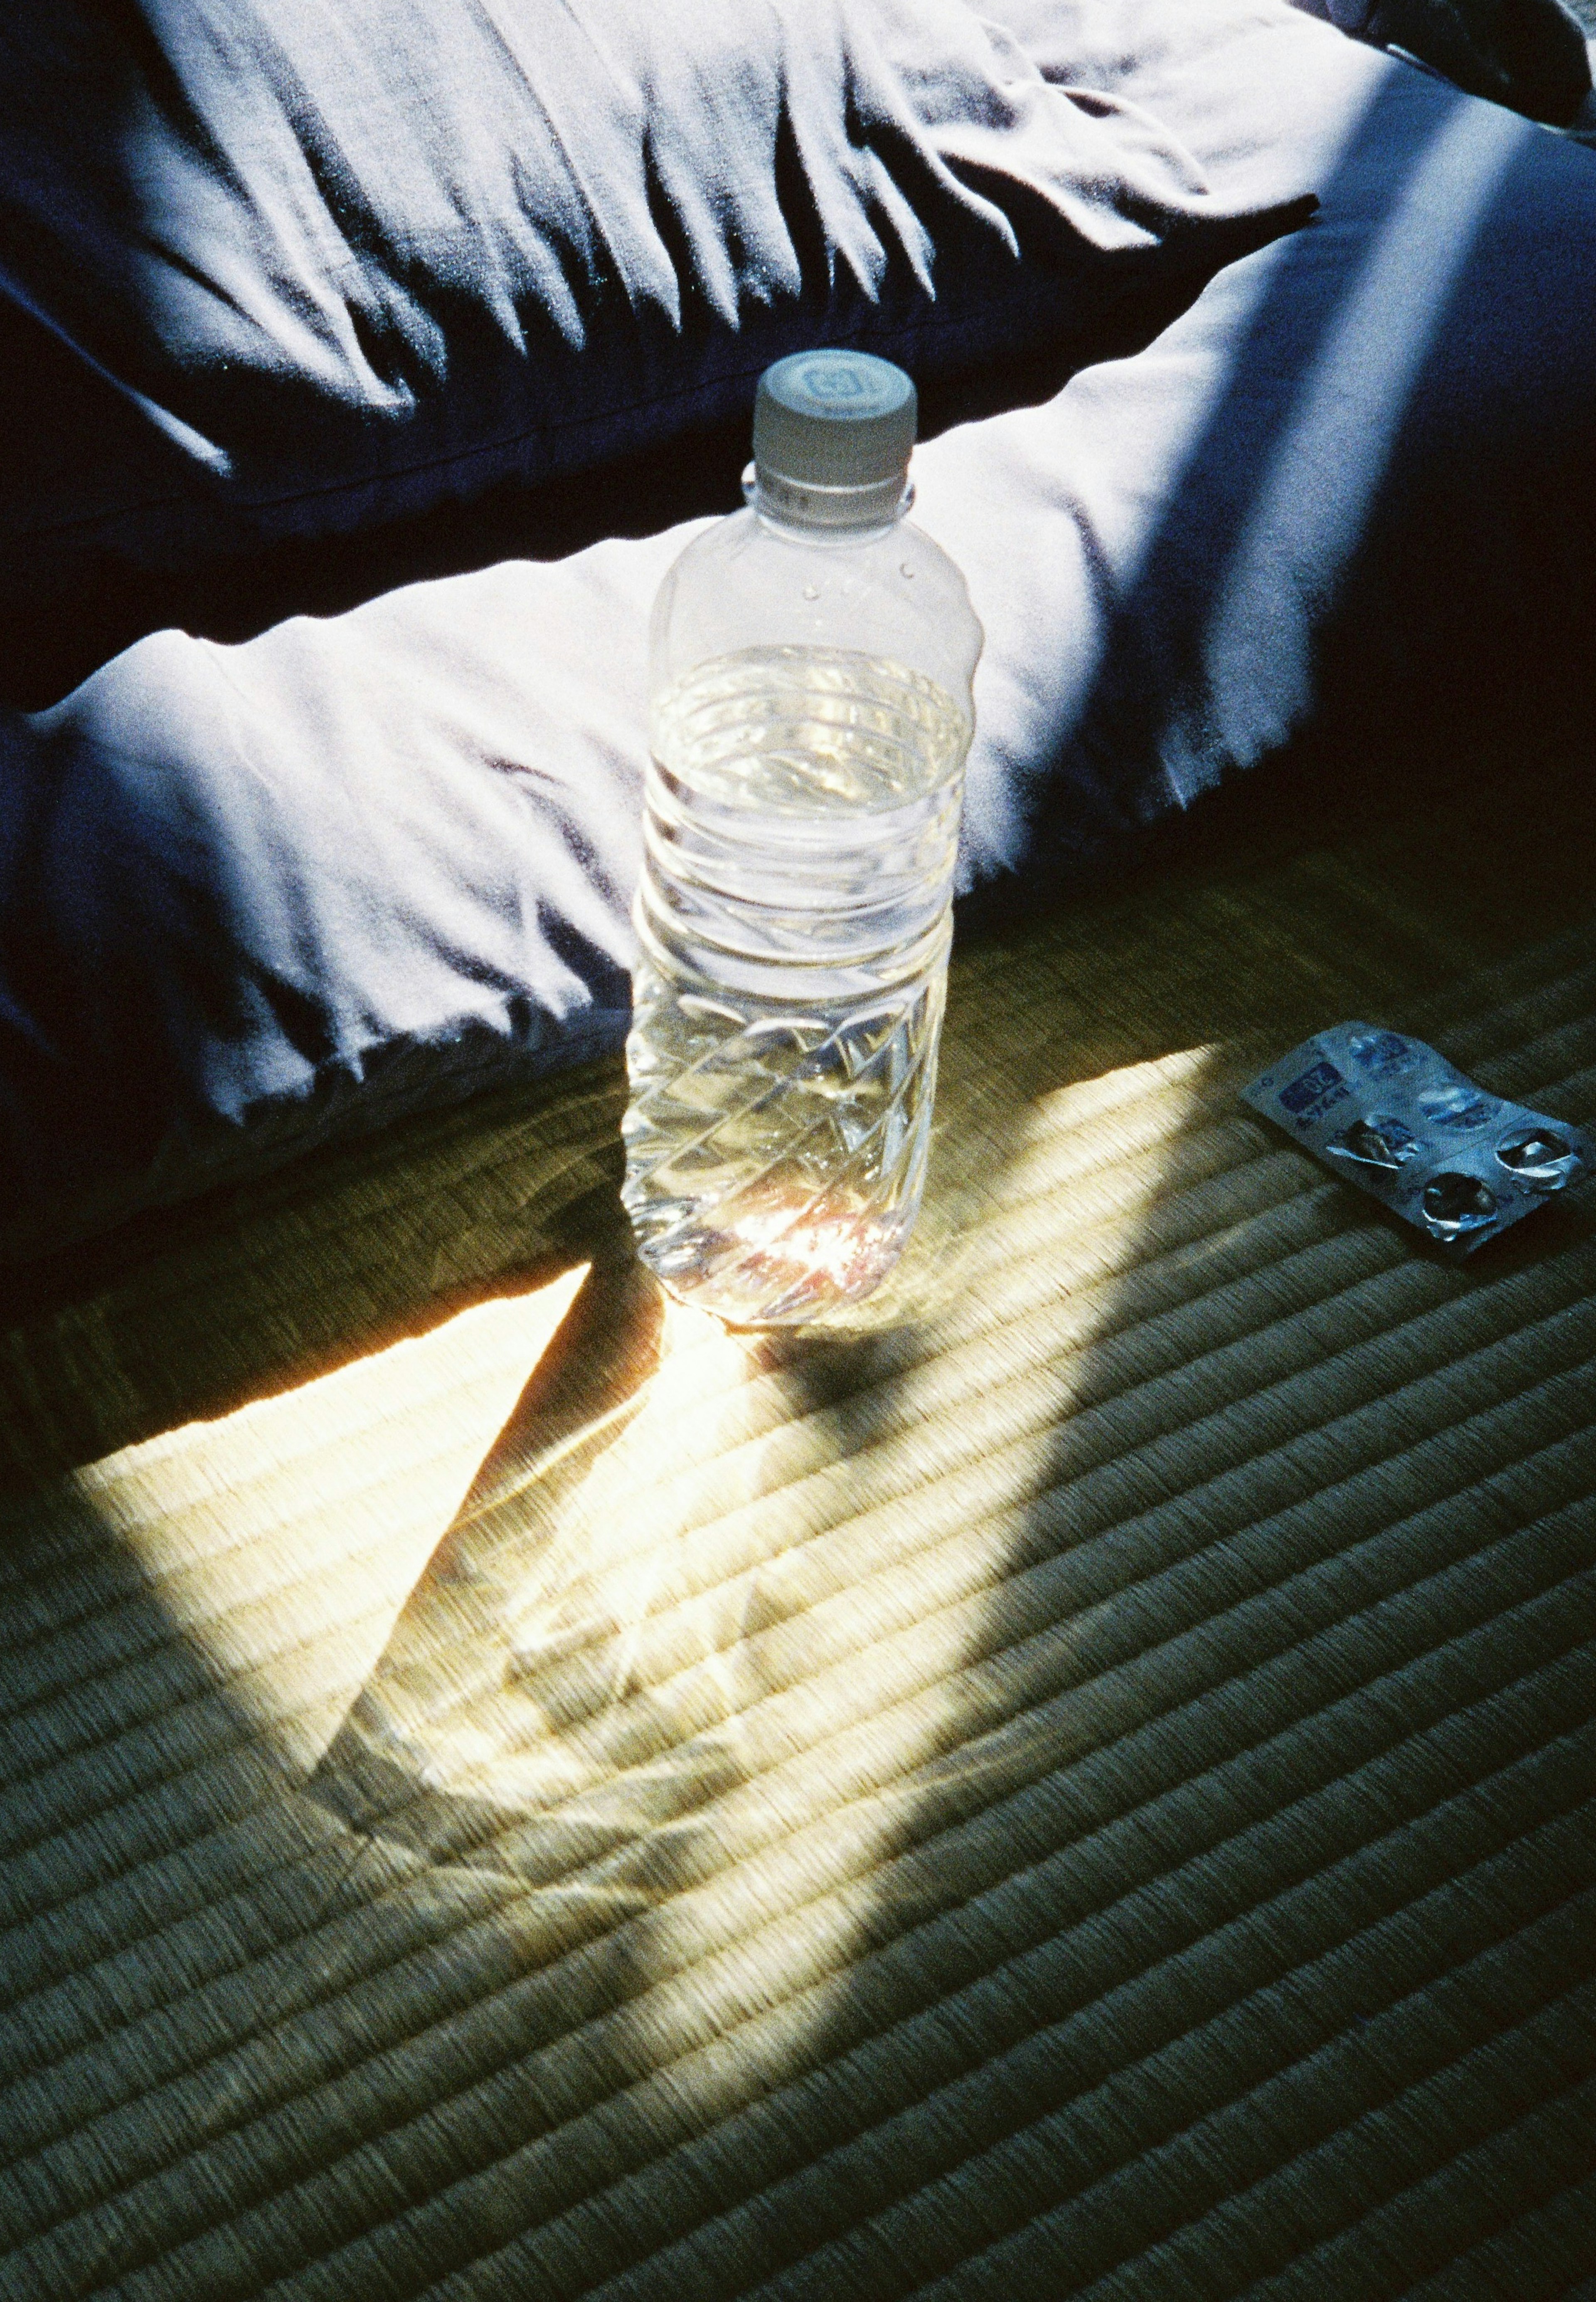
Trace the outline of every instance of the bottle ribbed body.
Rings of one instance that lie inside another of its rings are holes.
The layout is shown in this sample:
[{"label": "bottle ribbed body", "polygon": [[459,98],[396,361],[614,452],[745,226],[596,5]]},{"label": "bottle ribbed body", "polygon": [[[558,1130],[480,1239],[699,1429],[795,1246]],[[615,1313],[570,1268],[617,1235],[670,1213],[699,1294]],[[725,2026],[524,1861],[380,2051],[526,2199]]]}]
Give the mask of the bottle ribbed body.
[{"label": "bottle ribbed body", "polygon": [[695,663],[656,699],[637,922],[625,1198],[642,1254],[672,1290],[744,1325],[800,1322],[869,1292],[901,1252],[922,1192],[949,942],[952,884],[970,721],[968,707],[920,669],[856,648],[802,642],[740,649]]}]

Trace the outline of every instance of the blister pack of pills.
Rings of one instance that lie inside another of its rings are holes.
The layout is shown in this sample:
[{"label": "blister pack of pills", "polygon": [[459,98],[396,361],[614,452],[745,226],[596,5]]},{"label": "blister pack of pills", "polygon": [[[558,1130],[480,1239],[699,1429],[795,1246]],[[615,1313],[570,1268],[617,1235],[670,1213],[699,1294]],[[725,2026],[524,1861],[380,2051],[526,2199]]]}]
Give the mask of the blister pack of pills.
[{"label": "blister pack of pills", "polygon": [[1247,1102],[1286,1130],[1331,1170],[1383,1202],[1453,1254],[1468,1253],[1584,1175],[1591,1166],[1591,1149],[1579,1130],[1488,1094],[1424,1042],[1356,1021],[1322,1031],[1285,1055],[1241,1091]]}]

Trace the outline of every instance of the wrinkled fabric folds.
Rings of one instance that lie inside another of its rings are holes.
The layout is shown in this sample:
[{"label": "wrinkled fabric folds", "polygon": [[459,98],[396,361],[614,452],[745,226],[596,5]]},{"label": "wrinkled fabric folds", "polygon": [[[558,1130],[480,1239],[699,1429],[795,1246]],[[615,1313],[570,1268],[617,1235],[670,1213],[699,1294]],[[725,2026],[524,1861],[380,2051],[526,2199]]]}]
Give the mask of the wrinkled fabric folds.
[{"label": "wrinkled fabric folds", "polygon": [[1105,273],[1253,210],[1250,195],[1212,184],[1177,134],[1146,108],[1082,101],[1043,75],[1013,36],[955,0],[134,0],[113,12],[80,0],[13,0],[0,32],[0,582],[70,587],[104,559],[155,567],[391,519],[508,478],[531,482],[591,466],[747,406],[761,366],[814,340],[859,341],[932,372],[1073,330],[1088,355]]}]

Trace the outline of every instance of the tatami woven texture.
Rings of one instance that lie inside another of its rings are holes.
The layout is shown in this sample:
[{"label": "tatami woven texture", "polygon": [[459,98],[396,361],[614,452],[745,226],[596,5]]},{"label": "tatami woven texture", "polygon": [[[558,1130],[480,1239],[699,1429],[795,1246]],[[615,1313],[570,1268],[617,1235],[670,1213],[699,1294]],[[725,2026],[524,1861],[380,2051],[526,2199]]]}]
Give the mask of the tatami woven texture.
[{"label": "tatami woven texture", "polygon": [[[844,1332],[760,1341],[672,1313],[641,1390],[618,1374],[606,1448],[582,1442],[584,1306],[616,1279],[614,1072],[568,1081],[533,1112],[473,1107],[29,1275],[0,1353],[6,1500],[1,1564],[0,2295],[330,2301],[885,2302],[1541,2300],[1596,2275],[1596,1221],[1570,1201],[1455,1269],[1247,1114],[1236,1086],[1312,1026],[1356,1015],[1421,1028],[1486,1084],[1575,1119],[1596,1118],[1596,844],[1550,801],[1534,820],[1426,822],[1180,869],[959,956],[929,1207],[900,1281]],[[382,1688],[427,1692],[445,1754],[428,1781],[396,1758],[387,1809],[360,1771]]]}]

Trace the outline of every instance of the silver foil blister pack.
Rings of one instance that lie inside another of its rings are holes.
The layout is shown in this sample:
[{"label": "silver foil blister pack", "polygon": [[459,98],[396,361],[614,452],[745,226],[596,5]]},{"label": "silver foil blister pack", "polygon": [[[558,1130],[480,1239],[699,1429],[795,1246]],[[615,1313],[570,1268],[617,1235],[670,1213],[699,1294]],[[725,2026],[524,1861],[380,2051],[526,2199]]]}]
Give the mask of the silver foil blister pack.
[{"label": "silver foil blister pack", "polygon": [[1592,1155],[1585,1138],[1568,1124],[1488,1094],[1423,1041],[1362,1022],[1349,1021],[1322,1031],[1285,1055],[1241,1091],[1247,1102],[1285,1130],[1332,1171],[1390,1206],[1454,1255],[1471,1251],[1587,1173]]}]

